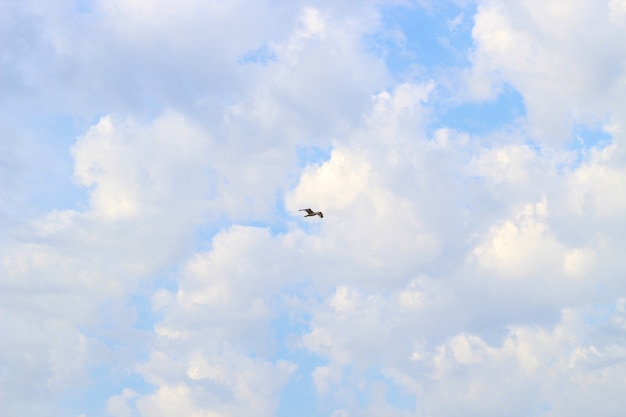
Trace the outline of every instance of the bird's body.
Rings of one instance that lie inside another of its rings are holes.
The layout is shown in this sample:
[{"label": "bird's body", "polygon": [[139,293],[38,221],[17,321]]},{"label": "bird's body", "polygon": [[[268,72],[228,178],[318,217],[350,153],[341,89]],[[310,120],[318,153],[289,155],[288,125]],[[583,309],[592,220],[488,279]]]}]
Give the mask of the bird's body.
[{"label": "bird's body", "polygon": [[309,208],[305,209],[301,209],[298,211],[304,211],[307,213],[304,217],[316,216],[316,215],[322,218],[324,217],[322,212],[321,211],[315,212]]}]

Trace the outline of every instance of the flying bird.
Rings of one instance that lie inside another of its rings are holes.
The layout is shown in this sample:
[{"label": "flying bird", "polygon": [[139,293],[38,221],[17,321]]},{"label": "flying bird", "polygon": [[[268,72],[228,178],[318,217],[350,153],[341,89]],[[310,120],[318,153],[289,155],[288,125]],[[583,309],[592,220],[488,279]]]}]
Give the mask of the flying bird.
[{"label": "flying bird", "polygon": [[305,209],[301,209],[298,211],[306,211],[307,214],[303,217],[308,217],[317,215],[321,218],[323,218],[324,217],[322,212],[321,211],[315,212],[309,208]]}]

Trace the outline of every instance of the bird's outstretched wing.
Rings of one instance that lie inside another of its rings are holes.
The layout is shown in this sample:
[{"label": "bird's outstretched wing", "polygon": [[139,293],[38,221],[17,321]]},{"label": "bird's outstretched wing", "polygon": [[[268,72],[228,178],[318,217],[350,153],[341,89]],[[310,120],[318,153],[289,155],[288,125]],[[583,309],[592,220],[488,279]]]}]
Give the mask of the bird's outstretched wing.
[{"label": "bird's outstretched wing", "polygon": [[316,214],[309,208],[305,209],[301,209],[298,211],[305,211],[308,213],[306,214],[312,215]]}]

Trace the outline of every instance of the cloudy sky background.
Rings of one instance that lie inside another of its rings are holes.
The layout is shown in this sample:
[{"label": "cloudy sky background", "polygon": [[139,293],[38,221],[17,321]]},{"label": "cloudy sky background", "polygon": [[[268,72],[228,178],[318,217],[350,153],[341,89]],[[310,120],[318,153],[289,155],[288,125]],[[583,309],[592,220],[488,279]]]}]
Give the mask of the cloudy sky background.
[{"label": "cloudy sky background", "polygon": [[[0,7],[1,372],[0,402],[4,416],[334,416],[621,416],[626,408],[626,10],[626,0],[287,1],[137,0],[8,0]],[[325,218],[301,219],[303,207],[324,210]]]}]

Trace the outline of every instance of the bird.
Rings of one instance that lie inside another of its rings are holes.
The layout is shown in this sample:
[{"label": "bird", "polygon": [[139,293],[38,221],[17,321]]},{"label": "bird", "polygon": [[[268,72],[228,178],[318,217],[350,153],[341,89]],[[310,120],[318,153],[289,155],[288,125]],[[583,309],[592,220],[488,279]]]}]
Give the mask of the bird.
[{"label": "bird", "polygon": [[317,215],[318,216],[321,218],[323,218],[324,217],[322,212],[321,211],[315,212],[309,208],[305,209],[301,209],[298,211],[306,211],[307,214],[303,217],[308,217]]}]

